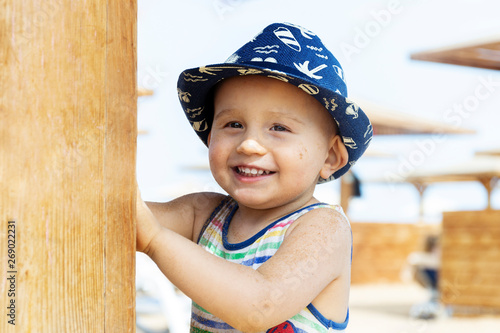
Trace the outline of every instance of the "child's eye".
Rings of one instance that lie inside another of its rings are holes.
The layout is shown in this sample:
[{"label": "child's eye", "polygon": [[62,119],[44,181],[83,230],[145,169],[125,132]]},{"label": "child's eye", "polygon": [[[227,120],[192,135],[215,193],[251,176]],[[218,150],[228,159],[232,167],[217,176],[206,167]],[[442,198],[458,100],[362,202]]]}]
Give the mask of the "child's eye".
[{"label": "child's eye", "polygon": [[235,128],[241,128],[243,127],[241,123],[237,122],[230,122],[226,124],[226,127]]},{"label": "child's eye", "polygon": [[289,130],[285,127],[281,125],[277,124],[276,124],[271,127],[271,130],[276,131],[287,131]]}]

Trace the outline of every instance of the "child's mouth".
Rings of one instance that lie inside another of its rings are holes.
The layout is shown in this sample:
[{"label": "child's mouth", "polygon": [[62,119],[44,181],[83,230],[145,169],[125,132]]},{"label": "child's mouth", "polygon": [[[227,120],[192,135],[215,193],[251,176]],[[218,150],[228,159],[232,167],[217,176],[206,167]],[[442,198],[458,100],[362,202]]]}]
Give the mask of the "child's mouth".
[{"label": "child's mouth", "polygon": [[235,170],[239,175],[247,177],[255,177],[272,174],[274,172],[267,170],[260,169],[249,167],[241,167],[239,166],[235,168]]}]

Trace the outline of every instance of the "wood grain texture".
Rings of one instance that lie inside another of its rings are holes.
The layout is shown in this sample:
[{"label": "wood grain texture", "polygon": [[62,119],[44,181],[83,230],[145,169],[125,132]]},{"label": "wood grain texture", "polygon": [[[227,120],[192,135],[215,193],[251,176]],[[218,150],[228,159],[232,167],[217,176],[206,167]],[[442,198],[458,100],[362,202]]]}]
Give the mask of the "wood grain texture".
[{"label": "wood grain texture", "polygon": [[16,326],[4,320],[6,311],[1,311],[0,332],[135,332],[135,207],[136,83],[136,1],[52,1],[2,0],[0,5],[0,219],[0,305],[3,310],[9,302],[6,264],[7,246],[7,220],[16,220]]},{"label": "wood grain texture", "polygon": [[441,299],[443,303],[452,306],[470,307],[475,307],[476,311],[478,307],[493,308],[500,310],[500,252],[500,210],[486,210],[484,211],[472,211],[448,212],[443,214],[442,255],[442,269],[440,281]]},{"label": "wood grain texture", "polygon": [[353,256],[351,272],[351,282],[352,284],[401,282],[401,275],[403,270],[407,265],[408,256],[413,252],[418,251],[422,251],[425,237],[429,235],[438,235],[440,226],[432,225],[424,225],[396,223],[370,223],[352,222],[353,244]]}]

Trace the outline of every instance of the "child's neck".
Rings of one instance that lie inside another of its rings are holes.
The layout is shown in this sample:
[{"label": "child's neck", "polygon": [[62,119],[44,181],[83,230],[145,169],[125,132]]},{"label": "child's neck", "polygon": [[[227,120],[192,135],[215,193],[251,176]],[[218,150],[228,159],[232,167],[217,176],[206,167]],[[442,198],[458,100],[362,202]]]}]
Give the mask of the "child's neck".
[{"label": "child's neck", "polygon": [[238,208],[232,218],[228,232],[228,241],[231,243],[237,243],[245,241],[253,236],[273,222],[301,208],[318,202],[318,200],[313,197],[305,202],[299,202],[292,204],[288,204],[283,206],[266,209],[255,209],[239,204]]}]

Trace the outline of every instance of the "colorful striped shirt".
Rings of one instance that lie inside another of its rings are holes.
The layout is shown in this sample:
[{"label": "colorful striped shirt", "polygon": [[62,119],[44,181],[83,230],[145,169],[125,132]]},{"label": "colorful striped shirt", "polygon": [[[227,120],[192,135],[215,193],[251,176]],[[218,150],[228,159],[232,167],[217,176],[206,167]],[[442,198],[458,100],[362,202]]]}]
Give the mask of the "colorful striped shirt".
[{"label": "colorful striped shirt", "polygon": [[[316,208],[331,208],[345,216],[340,206],[321,203],[309,205],[287,215],[273,222],[249,239],[240,243],[229,243],[227,239],[229,224],[238,207],[237,203],[231,198],[227,196],[214,211],[201,232],[197,243],[211,253],[226,260],[256,269],[274,255],[283,241],[288,227],[301,216]],[[343,332],[348,323],[349,313],[343,323],[338,323],[327,319],[311,304],[291,318],[280,325],[266,331],[275,333],[282,332],[298,332],[302,333],[317,332]],[[238,331],[232,327],[193,302],[191,324],[191,332],[216,332],[233,333]],[[259,320],[259,314],[254,314],[255,320]]]}]

